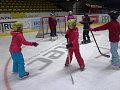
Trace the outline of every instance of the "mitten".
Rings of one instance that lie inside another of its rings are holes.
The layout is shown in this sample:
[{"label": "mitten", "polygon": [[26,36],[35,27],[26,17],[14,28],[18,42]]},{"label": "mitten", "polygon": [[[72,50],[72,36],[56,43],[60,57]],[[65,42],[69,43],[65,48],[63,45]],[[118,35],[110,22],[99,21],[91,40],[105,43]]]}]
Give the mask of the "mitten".
[{"label": "mitten", "polygon": [[66,33],[65,38],[69,38],[68,33],[67,35]]},{"label": "mitten", "polygon": [[73,46],[72,42],[71,44],[67,44],[66,47],[68,49]]},{"label": "mitten", "polygon": [[39,45],[38,43],[34,42],[32,42],[32,45],[36,47]]}]

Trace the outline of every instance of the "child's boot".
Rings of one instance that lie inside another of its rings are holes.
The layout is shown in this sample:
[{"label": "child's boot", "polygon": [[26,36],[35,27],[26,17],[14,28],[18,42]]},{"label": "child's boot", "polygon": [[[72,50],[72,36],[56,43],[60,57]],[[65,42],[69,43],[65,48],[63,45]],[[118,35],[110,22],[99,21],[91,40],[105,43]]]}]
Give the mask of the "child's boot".
[{"label": "child's boot", "polygon": [[80,66],[80,70],[83,71],[84,71],[85,67],[84,66]]},{"label": "child's boot", "polygon": [[25,75],[20,77],[20,80],[27,78],[29,76],[29,72],[25,72]]},{"label": "child's boot", "polygon": [[80,43],[85,44],[88,42],[85,40],[84,40]]}]

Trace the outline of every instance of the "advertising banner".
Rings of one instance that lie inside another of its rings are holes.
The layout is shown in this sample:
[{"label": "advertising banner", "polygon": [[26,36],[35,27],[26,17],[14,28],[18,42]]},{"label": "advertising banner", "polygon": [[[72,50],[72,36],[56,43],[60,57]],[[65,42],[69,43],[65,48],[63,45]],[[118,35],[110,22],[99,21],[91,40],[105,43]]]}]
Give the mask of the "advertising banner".
[{"label": "advertising banner", "polygon": [[38,30],[42,28],[42,18],[34,18],[32,19],[31,20],[31,25],[33,30]]}]

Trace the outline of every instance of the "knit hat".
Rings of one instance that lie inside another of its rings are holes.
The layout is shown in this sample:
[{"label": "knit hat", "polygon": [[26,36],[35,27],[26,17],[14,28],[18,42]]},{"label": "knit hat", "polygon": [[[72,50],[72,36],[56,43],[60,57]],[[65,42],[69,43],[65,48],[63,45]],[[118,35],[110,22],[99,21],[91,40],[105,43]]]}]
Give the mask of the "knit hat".
[{"label": "knit hat", "polygon": [[22,26],[22,22],[18,21],[16,21],[16,22],[12,24],[12,28],[13,30],[17,30],[17,28]]}]

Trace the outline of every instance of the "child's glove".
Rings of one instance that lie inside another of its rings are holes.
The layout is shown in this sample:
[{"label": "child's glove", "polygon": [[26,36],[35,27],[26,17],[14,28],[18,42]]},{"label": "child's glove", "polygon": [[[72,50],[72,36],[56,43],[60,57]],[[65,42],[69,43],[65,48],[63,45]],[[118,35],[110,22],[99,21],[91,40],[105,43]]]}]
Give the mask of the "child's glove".
[{"label": "child's glove", "polygon": [[94,28],[89,28],[89,31],[94,31]]},{"label": "child's glove", "polygon": [[78,23],[83,24],[83,22],[81,21]]},{"label": "child's glove", "polygon": [[32,42],[32,45],[36,47],[39,45],[38,43],[34,42]]},{"label": "child's glove", "polygon": [[68,34],[66,34],[65,37],[67,40],[69,38]]},{"label": "child's glove", "polygon": [[71,44],[67,44],[66,47],[68,49],[73,46],[72,42]]}]

